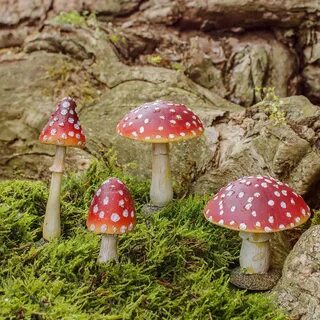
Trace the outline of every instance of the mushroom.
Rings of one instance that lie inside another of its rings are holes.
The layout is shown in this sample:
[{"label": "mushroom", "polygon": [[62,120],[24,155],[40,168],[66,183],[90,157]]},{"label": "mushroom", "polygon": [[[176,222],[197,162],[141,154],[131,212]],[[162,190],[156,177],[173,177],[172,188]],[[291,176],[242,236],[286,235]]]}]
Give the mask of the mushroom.
[{"label": "mushroom", "polygon": [[240,236],[242,239],[242,244],[240,254],[240,268],[241,272],[248,275],[257,274],[267,274],[269,270],[270,260],[270,240],[272,233],[294,228],[302,224],[307,221],[311,214],[310,209],[301,196],[297,194],[287,185],[271,177],[263,176],[247,176],[230,183],[219,191],[207,204],[204,210],[205,217],[212,223],[234,230],[240,231]]},{"label": "mushroom", "polygon": [[132,230],[136,224],[136,220],[134,202],[128,189],[118,178],[110,178],[103,183],[94,196],[90,206],[87,221],[87,226],[89,230],[97,234],[102,234],[102,238],[98,262],[103,263],[113,260],[118,260],[117,249],[117,244],[118,234],[126,233]]},{"label": "mushroom", "polygon": [[199,117],[183,104],[159,100],[154,102],[146,103],[127,113],[117,126],[117,133],[124,137],[149,143],[152,143],[153,156],[152,159],[152,180],[150,194],[151,202],[155,205],[160,207],[165,205],[172,200],[173,194],[169,154],[169,143],[195,138],[203,134],[203,125]]},{"label": "mushroom", "polygon": [[41,143],[46,144],[56,145],[56,151],[53,164],[49,169],[52,173],[51,183],[44,221],[43,230],[43,238],[49,241],[60,236],[61,232],[60,219],[60,193],[62,177],[64,169],[65,156],[66,152],[66,147],[72,147],[83,148],[85,145],[85,136],[82,130],[77,114],[75,110],[76,106],[75,100],[69,97],[65,97],[57,105],[55,112],[51,115],[48,122],[43,129],[40,135],[39,139]]}]

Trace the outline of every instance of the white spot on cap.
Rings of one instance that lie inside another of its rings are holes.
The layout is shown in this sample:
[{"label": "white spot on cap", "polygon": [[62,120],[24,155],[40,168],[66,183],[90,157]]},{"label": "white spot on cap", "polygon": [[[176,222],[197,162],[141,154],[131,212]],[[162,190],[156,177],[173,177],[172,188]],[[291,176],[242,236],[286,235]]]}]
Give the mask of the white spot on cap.
[{"label": "white spot on cap", "polygon": [[296,223],[300,222],[300,217],[296,217],[295,219]]},{"label": "white spot on cap", "polygon": [[306,215],[306,211],[303,207],[301,210],[301,213],[305,216]]},{"label": "white spot on cap", "polygon": [[281,193],[285,196],[287,196],[287,190],[281,190]]},{"label": "white spot on cap", "polygon": [[286,212],[286,216],[290,218],[291,217],[292,217],[291,213],[290,212]]},{"label": "white spot on cap", "polygon": [[240,230],[246,230],[247,227],[245,223],[240,223],[239,226]]},{"label": "white spot on cap", "polygon": [[191,124],[188,122],[185,123],[185,124],[187,128],[190,128]]},{"label": "white spot on cap", "polygon": [[274,206],[274,201],[273,200],[269,200],[268,203],[269,206]]},{"label": "white spot on cap", "polygon": [[251,203],[252,202],[254,198],[253,197],[249,197],[247,200],[247,202]]},{"label": "white spot on cap", "polygon": [[58,131],[54,128],[52,129],[51,129],[50,133],[51,135],[55,135],[57,132]]},{"label": "white spot on cap", "polygon": [[234,212],[236,209],[235,205],[234,207],[233,205],[230,210],[232,211],[230,212]]},{"label": "white spot on cap", "polygon": [[98,205],[95,205],[93,209],[93,212],[95,213],[99,212],[97,211],[99,210]]},{"label": "white spot on cap", "polygon": [[67,139],[67,134],[66,133],[62,133],[61,136],[62,139]]},{"label": "white spot on cap", "polygon": [[261,185],[263,188],[267,188],[268,187],[267,183],[263,182],[262,181]]},{"label": "white spot on cap", "polygon": [[109,201],[109,197],[107,195],[103,200],[103,204],[106,205],[107,205]]},{"label": "white spot on cap", "polygon": [[100,211],[99,214],[99,218],[102,218],[100,219],[104,218],[105,212],[104,211]]},{"label": "white spot on cap", "polygon": [[253,211],[251,212],[252,216],[256,217],[257,213],[256,215],[256,211]]},{"label": "white spot on cap", "polygon": [[132,122],[130,122],[129,121],[128,126],[130,126],[134,123]]},{"label": "white spot on cap", "polygon": [[79,139],[80,139],[81,135],[80,137],[80,134],[76,134],[76,138]]},{"label": "white spot on cap", "polygon": [[272,216],[271,215],[268,219],[269,223],[272,223],[273,225],[274,221],[274,217]]},{"label": "white spot on cap", "polygon": [[148,124],[149,123],[149,119],[147,117],[144,121],[145,124]]},{"label": "white spot on cap", "polygon": [[74,128],[77,130],[81,129],[79,128],[81,127],[77,124],[74,124]]},{"label": "white spot on cap", "polygon": [[280,193],[277,191],[274,192],[275,196],[280,197]]},{"label": "white spot on cap", "polygon": [[256,227],[261,227],[261,224],[258,220],[255,224]]},{"label": "white spot on cap", "polygon": [[218,224],[223,225],[224,225],[224,220],[222,219],[220,220],[219,220]]},{"label": "white spot on cap", "polygon": [[106,232],[107,230],[107,226],[108,225],[104,224],[103,225],[102,224],[100,228],[101,232]]},{"label": "white spot on cap", "polygon": [[172,124],[176,124],[176,121],[174,120],[170,120],[171,125]]},{"label": "white spot on cap", "polygon": [[232,189],[233,185],[231,184],[225,189],[228,191]]},{"label": "white spot on cap", "polygon": [[175,138],[175,135],[174,134],[170,134],[167,136],[171,139]]},{"label": "white spot on cap", "polygon": [[70,107],[70,103],[67,101],[63,101],[62,106],[64,108],[69,108]]},{"label": "white spot on cap", "polygon": [[176,119],[179,120],[183,119],[182,118],[180,115],[176,115]]},{"label": "white spot on cap", "polygon": [[60,111],[61,115],[65,115],[69,112],[67,110],[63,109]]},{"label": "white spot on cap", "polygon": [[181,131],[180,136],[185,136],[186,135],[183,131],[182,133]]},{"label": "white spot on cap", "polygon": [[74,113],[74,112],[71,108],[71,110],[69,110],[69,112],[72,116]]},{"label": "white spot on cap", "polygon": [[90,225],[90,230],[93,231],[95,230],[95,225],[93,224]]},{"label": "white spot on cap", "polygon": [[285,225],[281,224],[279,225],[279,229],[284,229],[285,227]]},{"label": "white spot on cap", "polygon": [[291,204],[295,205],[295,201],[292,197],[290,200]]},{"label": "white spot on cap", "polygon": [[138,117],[138,119],[141,119],[142,118],[142,114],[139,114]]},{"label": "white spot on cap", "polygon": [[251,203],[247,203],[245,206],[246,211],[247,210],[251,210],[249,209],[253,206],[252,205]]},{"label": "white spot on cap", "polygon": [[224,213],[224,211],[222,210],[220,210],[219,215],[223,215]]},{"label": "white spot on cap", "polygon": [[133,131],[131,134],[136,137],[138,136],[137,132]]},{"label": "white spot on cap", "polygon": [[126,208],[123,212],[123,216],[126,217],[128,217],[129,213],[127,209]]},{"label": "white spot on cap", "polygon": [[163,131],[164,127],[163,129],[163,126],[159,126],[158,129],[159,131]]},{"label": "white spot on cap", "polygon": [[114,222],[118,222],[120,220],[120,216],[116,213],[112,213],[111,218],[112,221]]},{"label": "white spot on cap", "polygon": [[161,116],[163,115],[159,116],[160,119],[165,120],[165,116]]},{"label": "white spot on cap", "polygon": [[210,211],[208,208],[206,211],[206,215],[207,215],[211,212]]},{"label": "white spot on cap", "polygon": [[177,111],[175,109],[171,109],[169,110],[171,113],[175,113]]},{"label": "white spot on cap", "polygon": [[231,225],[234,225],[235,223],[235,221],[233,220],[232,221],[231,220],[229,224]]},{"label": "white spot on cap", "polygon": [[69,131],[68,134],[71,138],[72,137],[76,134],[72,131]]},{"label": "white spot on cap", "polygon": [[119,206],[122,207],[123,207],[125,202],[124,201],[122,198],[119,202]]},{"label": "white spot on cap", "polygon": [[144,127],[142,125],[139,130],[140,133],[143,133],[144,131]]},{"label": "white spot on cap", "polygon": [[99,188],[96,193],[97,196],[100,196],[101,192],[101,188]]},{"label": "white spot on cap", "polygon": [[244,192],[241,191],[240,193],[239,191],[238,198],[242,198],[244,196]]},{"label": "white spot on cap", "polygon": [[125,233],[127,229],[127,227],[125,226],[121,226],[120,228],[120,232],[123,233]]},{"label": "white spot on cap", "polygon": [[235,192],[231,190],[232,191],[229,191],[226,195],[229,197]]},{"label": "white spot on cap", "polygon": [[265,227],[264,230],[266,232],[272,232],[272,229],[269,227]]},{"label": "white spot on cap", "polygon": [[282,208],[286,208],[287,207],[285,202],[283,200],[280,204],[280,205]]},{"label": "white spot on cap", "polygon": [[70,118],[72,117],[68,118],[68,122],[72,124],[73,122],[74,124],[74,118]]}]

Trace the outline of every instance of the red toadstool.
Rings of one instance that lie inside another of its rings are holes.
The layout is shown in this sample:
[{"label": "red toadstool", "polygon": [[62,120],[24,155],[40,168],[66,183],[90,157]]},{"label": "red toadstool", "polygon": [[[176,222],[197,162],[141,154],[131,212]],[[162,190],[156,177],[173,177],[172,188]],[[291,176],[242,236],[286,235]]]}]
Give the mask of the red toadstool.
[{"label": "red toadstool", "polygon": [[66,97],[59,102],[54,113],[50,117],[48,122],[42,131],[39,138],[40,142],[44,144],[49,144],[56,145],[56,151],[53,165],[50,168],[52,176],[49,195],[44,222],[43,231],[43,235],[44,239],[49,240],[60,236],[61,232],[60,219],[60,193],[62,176],[64,169],[64,164],[66,151],[66,147],[72,147],[83,148],[85,145],[85,136],[82,130],[77,114],[75,110],[76,106],[75,100],[69,97]]},{"label": "red toadstool", "polygon": [[102,234],[102,240],[98,262],[103,263],[114,259],[117,260],[117,236],[120,234],[126,233],[132,230],[136,223],[135,209],[133,200],[127,187],[118,179],[114,178],[110,178],[103,183],[94,196],[90,206],[87,221],[87,226],[89,230],[97,234]]},{"label": "red toadstool", "polygon": [[144,104],[129,112],[117,125],[117,133],[122,136],[128,138],[145,142],[152,143],[153,152],[152,167],[152,181],[150,195],[152,203],[157,206],[163,206],[172,200],[173,196],[172,184],[169,154],[169,143],[190,139],[203,135],[203,124],[197,115],[193,113],[191,109],[182,104],[158,100],[157,101]]},{"label": "red toadstool", "polygon": [[287,185],[271,177],[263,176],[251,176],[244,177],[230,183],[219,191],[207,204],[204,210],[204,215],[210,222],[233,230],[240,231],[240,237],[243,239],[240,254],[240,267],[247,274],[264,274],[268,272],[270,261],[270,239],[272,233],[281,231],[293,228],[302,224],[308,220],[311,214],[310,209],[301,196],[297,194]]}]

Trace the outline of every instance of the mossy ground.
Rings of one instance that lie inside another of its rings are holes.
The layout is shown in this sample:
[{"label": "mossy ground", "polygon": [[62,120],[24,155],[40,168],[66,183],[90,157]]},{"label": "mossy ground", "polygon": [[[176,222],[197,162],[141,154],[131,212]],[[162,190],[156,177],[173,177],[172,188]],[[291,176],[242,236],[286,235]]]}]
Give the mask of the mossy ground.
[{"label": "mossy ground", "polygon": [[[198,197],[192,196],[176,201],[151,217],[146,218],[141,212],[142,205],[148,201],[148,183],[135,181],[132,177],[124,176],[120,169],[100,163],[94,163],[86,173],[79,176],[71,175],[65,177],[62,193],[62,213],[63,235],[61,239],[46,244],[41,238],[41,226],[48,194],[46,184],[41,182],[19,181],[5,181],[0,183],[0,255],[0,319],[235,319],[279,319],[287,319],[274,305],[266,294],[252,294],[232,288],[228,282],[228,269],[237,259],[240,242],[236,233],[208,224],[202,216],[202,210],[208,197]],[[87,209],[95,190],[108,176],[117,176],[125,182],[131,190],[136,202],[138,221],[135,231],[121,237],[119,245],[120,264],[97,265],[96,260],[99,249],[100,238],[87,231],[85,225]]]}]

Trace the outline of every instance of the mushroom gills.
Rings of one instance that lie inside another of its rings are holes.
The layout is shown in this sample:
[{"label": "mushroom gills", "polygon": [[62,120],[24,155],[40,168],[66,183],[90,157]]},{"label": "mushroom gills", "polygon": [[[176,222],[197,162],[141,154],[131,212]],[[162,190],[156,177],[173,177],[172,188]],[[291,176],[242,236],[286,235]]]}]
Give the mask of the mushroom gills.
[{"label": "mushroom gills", "polygon": [[271,235],[264,233],[258,233],[240,232],[239,235],[242,239],[242,244],[240,252],[240,266],[243,271],[248,274],[267,273],[269,269],[271,252],[270,245],[270,241]]}]

